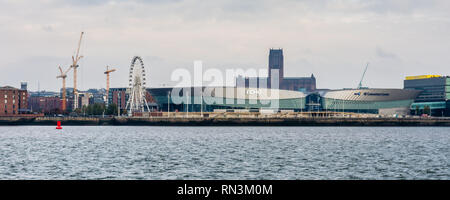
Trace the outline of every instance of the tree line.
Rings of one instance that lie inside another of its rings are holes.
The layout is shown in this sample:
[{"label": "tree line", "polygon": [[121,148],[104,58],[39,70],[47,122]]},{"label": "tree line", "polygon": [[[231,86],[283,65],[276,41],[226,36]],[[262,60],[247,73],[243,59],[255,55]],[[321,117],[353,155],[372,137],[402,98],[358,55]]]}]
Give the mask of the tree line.
[{"label": "tree line", "polygon": [[104,104],[98,103],[94,103],[96,104],[91,104],[87,106],[85,105],[80,109],[76,109],[75,112],[79,114],[92,115],[117,115],[118,113],[118,109],[117,104],[110,104],[106,107]]}]

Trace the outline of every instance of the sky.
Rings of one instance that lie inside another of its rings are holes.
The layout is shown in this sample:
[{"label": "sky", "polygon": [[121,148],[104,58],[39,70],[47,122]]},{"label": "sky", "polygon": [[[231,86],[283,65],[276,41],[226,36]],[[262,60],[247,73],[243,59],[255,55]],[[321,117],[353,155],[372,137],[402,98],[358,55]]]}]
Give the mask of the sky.
[{"label": "sky", "polygon": [[[66,69],[71,65],[71,57],[75,52],[81,30],[85,32],[80,51],[83,57],[80,62],[78,89],[105,88],[107,78],[103,73],[107,65],[117,69],[111,76],[111,87],[127,87],[130,62],[134,56],[141,56],[144,62],[149,87],[173,86],[177,83],[170,80],[172,71],[181,68],[192,71],[194,60],[203,60],[203,69],[267,69],[269,48],[284,48],[284,75],[290,77],[315,75],[318,88],[335,89],[357,87],[366,63],[370,63],[362,85],[373,88],[402,88],[405,76],[427,74],[450,75],[450,1],[446,0],[267,0],[252,1],[232,0],[75,0],[0,0],[0,86],[8,85],[20,88],[20,81],[28,82],[28,90],[45,90],[58,91],[62,84],[57,78],[59,65]],[[72,73],[68,72],[67,87],[73,87]]]}]

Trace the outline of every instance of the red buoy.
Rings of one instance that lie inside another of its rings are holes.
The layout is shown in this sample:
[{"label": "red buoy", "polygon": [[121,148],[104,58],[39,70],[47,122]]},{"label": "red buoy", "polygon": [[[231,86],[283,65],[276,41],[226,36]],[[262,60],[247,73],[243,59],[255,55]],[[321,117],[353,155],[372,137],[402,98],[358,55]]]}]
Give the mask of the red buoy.
[{"label": "red buoy", "polygon": [[56,129],[62,129],[61,125],[61,121],[57,121],[57,125]]}]

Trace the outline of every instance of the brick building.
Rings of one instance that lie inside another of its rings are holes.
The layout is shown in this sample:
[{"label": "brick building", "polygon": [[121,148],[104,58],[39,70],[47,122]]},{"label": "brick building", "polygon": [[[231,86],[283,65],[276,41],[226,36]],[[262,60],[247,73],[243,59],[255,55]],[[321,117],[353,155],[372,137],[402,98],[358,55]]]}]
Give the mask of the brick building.
[{"label": "brick building", "polygon": [[27,111],[28,101],[28,94],[27,90],[18,89],[13,87],[7,86],[3,86],[5,87],[0,87],[0,116],[4,116],[17,115],[23,113]]},{"label": "brick building", "polygon": [[129,89],[127,88],[111,88],[109,89],[108,100],[108,105],[111,104],[113,104],[118,105],[121,110],[125,110],[126,108],[126,104],[128,100],[129,96],[127,90]]},{"label": "brick building", "polygon": [[31,96],[29,100],[29,109],[33,112],[34,112],[49,114],[61,113],[61,108],[62,100],[57,96]]}]

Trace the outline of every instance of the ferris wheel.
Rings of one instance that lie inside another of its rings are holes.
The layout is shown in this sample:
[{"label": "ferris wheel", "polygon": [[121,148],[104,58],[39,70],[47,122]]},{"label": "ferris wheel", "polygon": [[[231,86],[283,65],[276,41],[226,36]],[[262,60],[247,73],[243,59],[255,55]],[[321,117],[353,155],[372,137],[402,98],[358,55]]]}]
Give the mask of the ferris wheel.
[{"label": "ferris wheel", "polygon": [[144,64],[141,57],[135,56],[132,60],[130,67],[129,76],[129,98],[127,102],[126,107],[129,116],[131,116],[133,112],[144,112],[146,107],[149,112],[149,108],[146,99],[146,86],[145,69]]}]

